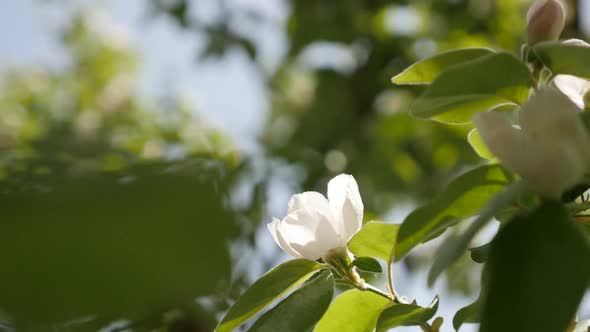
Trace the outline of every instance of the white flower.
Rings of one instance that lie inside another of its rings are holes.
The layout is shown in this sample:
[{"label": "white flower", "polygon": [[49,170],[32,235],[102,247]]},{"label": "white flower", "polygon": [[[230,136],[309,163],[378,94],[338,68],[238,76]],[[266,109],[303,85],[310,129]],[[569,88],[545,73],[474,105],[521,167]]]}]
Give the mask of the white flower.
[{"label": "white flower", "polygon": [[304,258],[312,260],[316,260],[325,256],[332,251],[345,248],[348,242],[361,228],[363,216],[363,205],[356,181],[352,175],[341,174],[333,178],[328,184],[328,199],[320,193],[311,191],[294,195],[289,202],[287,216],[282,220],[274,218],[267,226],[275,242],[287,253],[297,258]]},{"label": "white flower", "polygon": [[[582,109],[586,109],[586,104],[585,100],[587,95],[590,90],[590,81],[583,79],[577,77],[572,75],[557,75],[553,81],[557,88],[571,99],[576,105]],[[570,39],[563,42],[563,44],[567,44],[572,45],[583,47],[590,47],[590,44],[589,44],[582,40],[576,39]]]},{"label": "white flower", "polygon": [[567,97],[556,89],[546,85],[527,101],[522,107],[520,114],[520,122],[521,128],[515,128],[503,114],[496,112],[487,112],[478,114],[474,118],[474,122],[483,140],[493,154],[508,168],[520,175],[535,191],[546,197],[556,199],[566,190],[578,183],[590,168],[590,137],[578,117],[580,109]]},{"label": "white flower", "polygon": [[529,9],[527,15],[527,42],[530,46],[542,41],[554,41],[558,40],[560,35],[563,30],[565,22],[565,9],[559,0],[536,0]]}]

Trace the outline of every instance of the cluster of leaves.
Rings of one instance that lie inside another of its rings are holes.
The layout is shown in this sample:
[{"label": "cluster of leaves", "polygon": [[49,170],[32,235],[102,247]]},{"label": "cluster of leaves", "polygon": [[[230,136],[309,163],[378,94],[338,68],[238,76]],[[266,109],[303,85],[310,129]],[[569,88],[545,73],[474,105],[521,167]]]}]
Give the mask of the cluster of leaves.
[{"label": "cluster of leaves", "polygon": [[[354,174],[360,184],[367,209],[378,215],[390,210],[398,202],[397,197],[423,200],[428,199],[433,191],[439,191],[464,165],[476,163],[478,159],[463,139],[468,127],[444,127],[431,123],[412,120],[405,111],[418,89],[411,87],[391,87],[390,77],[408,65],[437,51],[477,45],[499,45],[508,49],[517,47],[524,24],[521,19],[522,4],[514,1],[460,1],[456,2],[421,0],[408,2],[403,0],[362,2],[348,0],[335,2],[285,1],[290,9],[285,28],[288,45],[287,52],[274,71],[261,70],[261,76],[267,80],[272,103],[271,113],[260,141],[272,157],[286,160],[305,169],[302,187],[309,189],[321,187],[329,178],[343,171]],[[228,1],[198,0],[153,1],[153,11],[176,19],[180,26],[205,36],[208,42],[201,55],[218,56],[238,47],[247,51],[256,66],[264,68],[260,36],[248,34],[248,29],[240,29],[241,23],[246,27],[259,26],[282,28],[276,24],[277,19],[249,6],[229,6]],[[304,60],[318,49],[328,49],[327,54],[342,54],[351,58],[351,64],[341,66],[337,60],[327,59],[320,65],[309,64]],[[205,20],[194,13],[201,7],[218,8],[216,19]],[[403,27],[402,21],[415,28]]]},{"label": "cluster of leaves", "polygon": [[[588,323],[581,323],[576,327],[576,311],[590,284],[590,228],[584,213],[588,207],[587,203],[572,200],[589,187],[575,188],[559,202],[540,198],[500,165],[493,162],[468,171],[454,180],[434,199],[409,214],[401,224],[367,223],[348,245],[355,257],[352,264],[355,268],[377,273],[382,271],[377,259],[384,260],[390,275],[392,262],[401,260],[414,248],[440,235],[460,221],[470,218],[464,230],[445,239],[431,267],[428,282],[432,285],[439,275],[465,253],[469,251],[474,262],[484,264],[481,294],[476,302],[458,311],[453,320],[454,328],[459,329],[463,323],[480,323],[480,332],[510,331],[561,332],[577,328],[585,331]],[[438,305],[437,299],[427,308],[406,301],[396,293],[390,276],[388,295],[363,284],[344,283],[351,288],[338,296],[331,302],[334,287],[340,280],[340,274],[332,272],[329,264],[293,259],[266,274],[241,296],[219,325],[217,331],[230,331],[301,283],[301,287],[261,316],[251,327],[249,331],[368,331],[384,331],[401,325],[417,325],[425,331],[438,331],[443,320],[439,317],[428,323],[435,315]],[[586,60],[590,58],[590,48],[558,42],[546,42],[527,48],[522,60],[510,53],[488,49],[460,49],[440,54],[412,65],[393,79],[396,84],[428,84],[423,93],[412,104],[410,111],[414,116],[452,124],[469,123],[474,113],[491,110],[515,113],[541,81],[534,73],[540,62],[553,75],[568,74],[590,79]],[[492,241],[481,247],[468,249],[473,239],[493,219],[500,220],[500,228]],[[472,132],[469,139],[480,155],[488,155],[476,133]],[[583,112],[581,121],[587,122],[588,115]]]}]

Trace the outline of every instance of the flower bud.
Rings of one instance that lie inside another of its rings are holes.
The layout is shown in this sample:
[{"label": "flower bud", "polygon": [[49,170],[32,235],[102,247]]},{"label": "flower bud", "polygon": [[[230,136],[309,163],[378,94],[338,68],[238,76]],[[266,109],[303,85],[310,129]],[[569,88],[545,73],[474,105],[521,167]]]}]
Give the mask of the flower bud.
[{"label": "flower bud", "polygon": [[565,21],[565,9],[559,0],[536,0],[527,13],[527,42],[530,46],[543,41],[557,41],[564,27]]}]

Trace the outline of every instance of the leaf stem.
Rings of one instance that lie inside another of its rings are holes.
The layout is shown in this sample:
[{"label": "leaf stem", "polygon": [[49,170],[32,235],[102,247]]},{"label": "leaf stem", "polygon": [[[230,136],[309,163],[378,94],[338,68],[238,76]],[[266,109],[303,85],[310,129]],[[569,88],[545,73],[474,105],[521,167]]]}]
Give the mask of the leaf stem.
[{"label": "leaf stem", "polygon": [[390,293],[390,297],[395,301],[400,299],[399,295],[398,294],[395,289],[393,279],[393,260],[391,257],[388,261],[387,266],[387,267],[388,289]]},{"label": "leaf stem", "polygon": [[394,301],[390,294],[388,294],[373,286],[369,284],[365,283],[365,285],[357,287],[358,288],[361,290],[369,291],[386,298],[391,301]]},{"label": "leaf stem", "polygon": [[359,290],[363,291],[367,291],[371,292],[388,299],[388,300],[393,301],[393,300],[390,295],[371,285],[367,283],[363,282],[363,284],[359,284],[345,278],[341,279],[336,280],[341,284],[347,285],[353,288],[359,289]]}]

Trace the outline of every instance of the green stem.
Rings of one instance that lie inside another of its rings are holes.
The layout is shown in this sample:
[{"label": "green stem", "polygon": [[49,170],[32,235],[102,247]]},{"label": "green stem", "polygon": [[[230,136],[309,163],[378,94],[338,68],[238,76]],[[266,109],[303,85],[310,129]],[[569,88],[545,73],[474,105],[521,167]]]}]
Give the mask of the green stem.
[{"label": "green stem", "polygon": [[388,299],[389,300],[391,301],[395,300],[391,298],[390,294],[388,294],[373,286],[365,283],[365,285],[363,286],[357,286],[358,289],[375,293],[376,294]]},{"label": "green stem", "polygon": [[394,301],[400,299],[399,295],[398,294],[395,289],[393,279],[393,264],[392,259],[389,259],[387,266],[388,272],[387,270],[388,286],[390,294]]},{"label": "green stem", "polygon": [[361,285],[352,281],[348,279],[339,279],[338,282],[342,284],[350,286],[350,287],[358,289],[362,291],[366,291],[374,293],[387,299],[391,301],[393,301],[393,300],[390,295],[371,285],[366,283],[364,283]]}]

